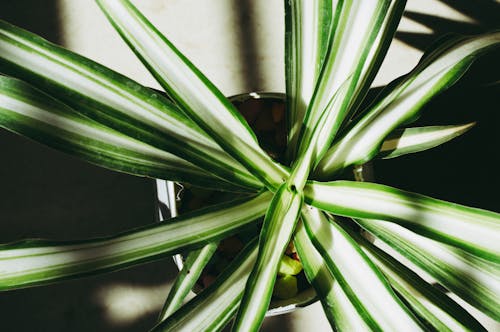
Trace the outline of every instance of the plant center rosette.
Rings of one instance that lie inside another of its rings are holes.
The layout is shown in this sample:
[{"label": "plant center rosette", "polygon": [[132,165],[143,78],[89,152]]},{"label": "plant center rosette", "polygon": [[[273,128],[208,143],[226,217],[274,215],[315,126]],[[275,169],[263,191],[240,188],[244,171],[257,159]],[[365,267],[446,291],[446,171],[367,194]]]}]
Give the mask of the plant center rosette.
[{"label": "plant center rosette", "polygon": [[[243,116],[257,136],[260,145],[276,162],[285,163],[285,156],[287,137],[285,114],[285,95],[281,93],[259,92],[253,92],[230,97],[231,101]],[[267,315],[283,314],[312,303],[316,300],[316,294],[306,279],[299,256],[292,242],[290,242],[281,260],[274,288],[272,300]],[[216,278],[237,255],[249,241],[259,235],[262,220],[239,233],[220,241],[216,251],[206,266],[193,289],[196,294],[214,282]],[[205,207],[232,200],[245,194],[224,191],[220,191],[196,187],[182,183],[176,183],[172,186],[168,186],[168,205],[175,204],[170,210],[175,214],[182,214]],[[363,181],[365,177],[370,176],[370,167],[364,166],[357,166],[350,172],[346,172],[345,179]],[[183,268],[188,252],[174,256],[174,260],[179,269]]]}]

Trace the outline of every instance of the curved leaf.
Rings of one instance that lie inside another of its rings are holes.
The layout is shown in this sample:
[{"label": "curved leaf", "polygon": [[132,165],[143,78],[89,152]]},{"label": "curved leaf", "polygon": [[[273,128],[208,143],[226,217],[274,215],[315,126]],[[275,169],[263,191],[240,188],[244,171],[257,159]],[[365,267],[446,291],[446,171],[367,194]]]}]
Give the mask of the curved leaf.
[{"label": "curved leaf", "polygon": [[311,99],[328,47],[332,21],[332,0],[294,0],[285,2],[285,62],[287,106],[288,142],[289,153],[296,148],[298,137],[307,107]]},{"label": "curved leaf", "polygon": [[203,248],[192,251],[188,254],[181,270],[178,274],[170,290],[159,317],[160,322],[170,316],[181,306],[183,301],[195,285],[207,263],[210,261],[218,246],[218,242],[211,242],[204,246]]}]

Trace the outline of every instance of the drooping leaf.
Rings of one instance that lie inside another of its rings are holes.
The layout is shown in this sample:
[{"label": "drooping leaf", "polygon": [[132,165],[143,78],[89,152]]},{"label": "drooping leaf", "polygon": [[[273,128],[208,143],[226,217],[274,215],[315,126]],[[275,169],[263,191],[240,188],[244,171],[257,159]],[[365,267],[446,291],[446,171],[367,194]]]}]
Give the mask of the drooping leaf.
[{"label": "drooping leaf", "polygon": [[115,28],[143,62],[170,96],[186,113],[190,117],[233,157],[244,165],[247,169],[273,189],[277,189],[286,173],[285,169],[273,161],[259,146],[255,136],[244,119],[229,101],[186,57],[182,55],[168,39],[164,36],[127,0],[97,0],[99,5]]},{"label": "drooping leaf", "polygon": [[304,188],[305,201],[312,205],[335,214],[355,218],[379,219],[381,223],[397,223],[415,232],[436,240],[455,246],[489,261],[500,263],[500,243],[498,239],[500,235],[500,214],[493,212],[464,206],[448,202],[374,183],[364,183],[349,181],[335,181],[325,183],[311,182]]},{"label": "drooping leaf", "polygon": [[176,218],[171,222],[149,226],[112,237],[70,242],[58,242],[39,240],[29,240],[0,246],[0,290],[12,289],[47,283],[62,279],[72,278],[104,271],[114,270],[142,262],[177,253],[183,250],[196,249],[207,243],[212,242],[236,233],[240,229],[263,215],[272,196],[268,191],[254,197],[221,204],[208,208],[199,210]]}]

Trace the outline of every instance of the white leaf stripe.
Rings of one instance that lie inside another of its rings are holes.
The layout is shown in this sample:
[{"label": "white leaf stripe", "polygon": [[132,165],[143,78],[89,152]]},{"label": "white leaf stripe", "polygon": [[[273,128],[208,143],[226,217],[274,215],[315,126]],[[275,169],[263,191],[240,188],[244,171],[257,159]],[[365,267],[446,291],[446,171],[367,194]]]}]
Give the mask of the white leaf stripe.
[{"label": "white leaf stripe", "polygon": [[294,230],[299,213],[303,202],[303,198],[301,193],[288,187],[288,183],[283,183],[274,196],[266,212],[259,239],[259,251],[256,262],[248,279],[239,310],[235,319],[234,328],[239,331],[253,331],[259,328],[265,315],[267,309],[271,300],[272,293],[278,269],[279,263],[289,243]]},{"label": "white leaf stripe", "polygon": [[152,330],[153,332],[164,331],[184,331],[188,332],[197,331],[219,331],[224,327],[235,314],[244,291],[245,284],[257,257],[257,239],[253,239],[217,278],[214,283],[205,289],[198,295],[183,306],[174,314],[158,325]]},{"label": "white leaf stripe", "polygon": [[223,204],[201,210],[176,218],[167,224],[149,226],[123,234],[108,238],[64,243],[34,240],[0,246],[0,290],[24,287],[32,285],[46,283],[56,280],[72,278],[101,271],[113,270],[175,253],[184,250],[193,249],[235,233],[242,227],[252,222],[263,215],[272,195],[266,192],[254,197]]},{"label": "white leaf stripe", "polygon": [[462,125],[436,126],[432,126],[408,128],[397,130],[387,137],[382,144],[378,155],[376,156],[379,158],[388,159],[411,153],[420,152],[435,147],[455,138],[463,134],[475,125],[475,122]]},{"label": "white leaf stripe", "polygon": [[432,326],[438,331],[486,331],[484,327],[471,315],[463,308],[444,293],[424,280],[417,274],[402,264],[394,258],[360,236],[349,232],[362,247],[362,248],[377,265],[387,277],[392,287],[402,296],[421,319],[426,321],[428,325]]},{"label": "white leaf stripe", "polygon": [[[333,220],[328,220],[318,209],[309,209],[308,213],[303,213],[303,219],[306,230],[314,245],[322,255],[328,267],[354,306],[371,330],[382,331],[388,330],[395,331],[421,331],[420,327],[410,312],[397,297],[381,273],[363,252],[352,238]],[[317,217],[309,217],[314,213]]]},{"label": "white leaf stripe", "polygon": [[[340,331],[368,331],[368,327],[339,284],[334,278],[328,269],[321,254],[318,252],[309,238],[302,222],[299,223],[295,232],[294,242],[308,281],[315,289],[322,304],[324,312],[328,319],[331,326]],[[309,216],[314,218],[316,213]]]},{"label": "white leaf stripe", "polygon": [[500,233],[500,214],[484,210],[459,205],[408,192],[379,184],[347,181],[335,181],[326,183],[312,182],[305,186],[304,193],[306,202],[334,214],[356,218],[378,219],[394,222],[430,238],[459,247],[473,254],[493,262],[500,262],[500,244],[498,240]]},{"label": "white leaf stripe", "polygon": [[496,320],[500,320],[500,300],[498,296],[500,292],[500,266],[490,264],[453,247],[448,246],[416,234],[402,227],[395,224],[365,219],[357,219],[356,222],[414,263],[432,276],[440,283],[467,302],[484,312]]},{"label": "white leaf stripe", "polygon": [[454,40],[452,44],[448,43],[441,49],[436,50],[422,60],[413,71],[395,85],[394,89],[383,98],[337,142],[332,146],[318,166],[317,173],[319,177],[325,178],[332,175],[339,170],[353,164],[363,163],[372,158],[378,151],[383,140],[392,130],[416,116],[423,105],[431,98],[456,82],[474,60],[478,56],[490,48],[497,46],[500,42],[500,31],[472,38]]},{"label": "white leaf stripe", "polygon": [[53,95],[87,116],[118,131],[161,149],[171,152],[217,174],[227,180],[253,187],[261,187],[260,182],[252,176],[236,161],[221,150],[219,146],[208,137],[194,124],[189,120],[171,103],[161,95],[131,80],[92,61],[63,49],[33,34],[0,21],[0,71],[20,77],[34,85]]},{"label": "white leaf stripe", "polygon": [[123,0],[97,0],[100,6],[114,26],[122,36],[155,76],[159,83],[167,90],[169,94],[197,124],[207,132],[221,146],[232,156],[241,163],[253,174],[275,190],[287,174],[286,170],[276,163],[260,148],[254,135],[246,122],[234,107],[213,84],[208,81],[165,37],[161,35],[129,1]]}]

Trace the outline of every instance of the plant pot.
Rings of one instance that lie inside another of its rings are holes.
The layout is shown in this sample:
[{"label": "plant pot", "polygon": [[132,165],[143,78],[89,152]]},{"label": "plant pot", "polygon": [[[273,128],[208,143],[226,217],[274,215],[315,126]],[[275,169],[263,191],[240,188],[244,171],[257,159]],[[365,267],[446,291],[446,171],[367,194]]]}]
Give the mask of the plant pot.
[{"label": "plant pot", "polygon": [[[252,92],[253,93],[240,94],[229,98],[237,108],[238,108],[258,137],[261,146],[273,159],[283,162],[282,157],[285,151],[286,143],[286,126],[284,117],[285,95],[280,93]],[[157,188],[160,214],[164,219],[177,216],[180,212],[179,205],[182,201],[181,197],[184,189],[182,185],[167,181],[157,179]],[[309,286],[303,288],[295,295],[287,299],[273,299],[265,316],[270,316],[284,314],[316,302],[316,295],[314,289]],[[217,199],[202,203],[198,200],[186,208],[187,211],[234,198],[234,194],[228,195],[222,192],[215,193],[210,191],[210,196]],[[362,181],[371,177],[371,167],[363,165],[362,167],[356,167],[351,178]],[[183,267],[183,256],[179,254],[172,257],[180,271]],[[202,286],[193,288],[194,293],[201,291]],[[300,276],[305,282],[305,277],[302,271]]]}]

